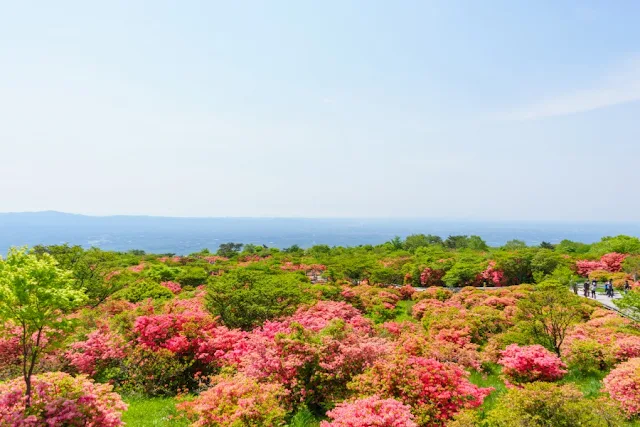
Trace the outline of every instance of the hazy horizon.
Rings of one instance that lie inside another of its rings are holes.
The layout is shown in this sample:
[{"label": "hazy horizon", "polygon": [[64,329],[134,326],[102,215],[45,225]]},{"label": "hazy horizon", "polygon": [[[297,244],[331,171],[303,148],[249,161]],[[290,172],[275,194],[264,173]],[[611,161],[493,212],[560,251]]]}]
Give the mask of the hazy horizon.
[{"label": "hazy horizon", "polygon": [[7,2],[0,17],[0,192],[0,210],[14,212],[52,210],[97,215],[145,215],[179,217],[434,218],[462,220],[624,222],[640,220],[640,200],[637,196],[640,118],[640,2],[482,2],[356,1],[240,3],[188,1],[177,3],[117,0],[106,3],[64,1]]}]

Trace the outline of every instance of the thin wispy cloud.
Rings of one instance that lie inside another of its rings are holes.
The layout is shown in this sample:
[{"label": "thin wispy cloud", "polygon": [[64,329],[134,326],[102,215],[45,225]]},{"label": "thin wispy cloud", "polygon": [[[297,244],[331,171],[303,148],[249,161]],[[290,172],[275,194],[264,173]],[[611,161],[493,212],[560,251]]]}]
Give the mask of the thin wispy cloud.
[{"label": "thin wispy cloud", "polygon": [[501,114],[500,118],[508,120],[532,120],[581,113],[632,102],[640,101],[640,57],[635,57],[613,68],[591,87],[580,89],[550,97],[523,107],[517,108],[507,113]]}]

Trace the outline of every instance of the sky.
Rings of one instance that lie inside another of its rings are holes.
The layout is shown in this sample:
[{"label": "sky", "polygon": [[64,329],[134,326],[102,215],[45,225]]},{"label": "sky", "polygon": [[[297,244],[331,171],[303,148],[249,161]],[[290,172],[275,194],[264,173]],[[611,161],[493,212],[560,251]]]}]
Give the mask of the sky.
[{"label": "sky", "polygon": [[636,221],[640,219],[640,25],[640,1],[604,1],[303,1],[0,1],[0,212],[51,210],[96,215],[129,214],[176,216],[447,218],[452,219],[598,221]]}]

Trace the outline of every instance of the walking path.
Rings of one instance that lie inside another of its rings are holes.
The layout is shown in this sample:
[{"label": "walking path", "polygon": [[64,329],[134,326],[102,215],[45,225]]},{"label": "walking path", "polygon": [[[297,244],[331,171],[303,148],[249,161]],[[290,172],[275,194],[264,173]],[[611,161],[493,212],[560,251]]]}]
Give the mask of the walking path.
[{"label": "walking path", "polygon": [[[609,297],[604,294],[597,294],[595,299],[588,297],[588,299],[592,299],[609,308],[614,310],[619,311],[619,308],[615,305],[614,301],[623,298],[619,293],[615,292],[613,298]],[[578,291],[578,296],[585,298],[582,292]]]}]

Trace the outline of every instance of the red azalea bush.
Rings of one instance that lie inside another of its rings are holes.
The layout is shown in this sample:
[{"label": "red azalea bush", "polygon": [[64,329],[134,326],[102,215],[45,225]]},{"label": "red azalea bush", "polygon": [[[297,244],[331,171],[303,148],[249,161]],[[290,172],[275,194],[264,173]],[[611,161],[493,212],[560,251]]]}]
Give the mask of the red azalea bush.
[{"label": "red azalea bush", "polygon": [[401,296],[403,300],[408,300],[412,299],[412,295],[416,293],[416,289],[412,286],[407,284],[399,288],[399,291]]},{"label": "red azalea bush", "polygon": [[640,358],[635,358],[616,366],[603,381],[605,391],[609,393],[612,398],[617,401],[626,413],[630,416],[634,416],[640,414]]},{"label": "red azalea bush", "polygon": [[483,388],[473,385],[468,379],[469,374],[457,365],[449,363],[442,363],[430,358],[409,356],[399,353],[391,358],[380,359],[368,370],[363,374],[355,378],[350,387],[361,395],[378,395],[384,398],[394,398],[411,407],[417,424],[421,426],[441,426],[449,419],[462,409],[478,407],[491,392],[493,388]]},{"label": "red azalea bush", "polygon": [[518,384],[536,381],[554,381],[559,379],[567,373],[566,366],[559,357],[540,345],[520,346],[516,344],[511,344],[502,351],[498,363],[503,366],[503,372],[510,382]]},{"label": "red azalea bush", "polygon": [[326,414],[332,421],[323,421],[319,427],[417,427],[410,407],[394,399],[382,399],[376,396],[372,396],[351,402],[342,403],[338,405]]},{"label": "red azalea bush", "polygon": [[241,374],[231,377],[219,376],[212,379],[213,386],[191,401],[184,402],[176,406],[193,422],[192,427],[246,426],[273,426],[284,425],[286,410],[282,405],[282,398],[284,394],[282,387],[274,383],[260,383]]},{"label": "red azalea bush", "polygon": [[35,376],[32,380],[32,397],[31,406],[25,409],[25,387],[24,380],[20,378],[0,384],[0,426],[75,426],[98,427],[114,427],[123,425],[121,418],[122,413],[128,407],[123,402],[118,394],[111,391],[112,387],[108,385],[95,383],[83,376],[73,377],[63,372],[50,372]]}]

